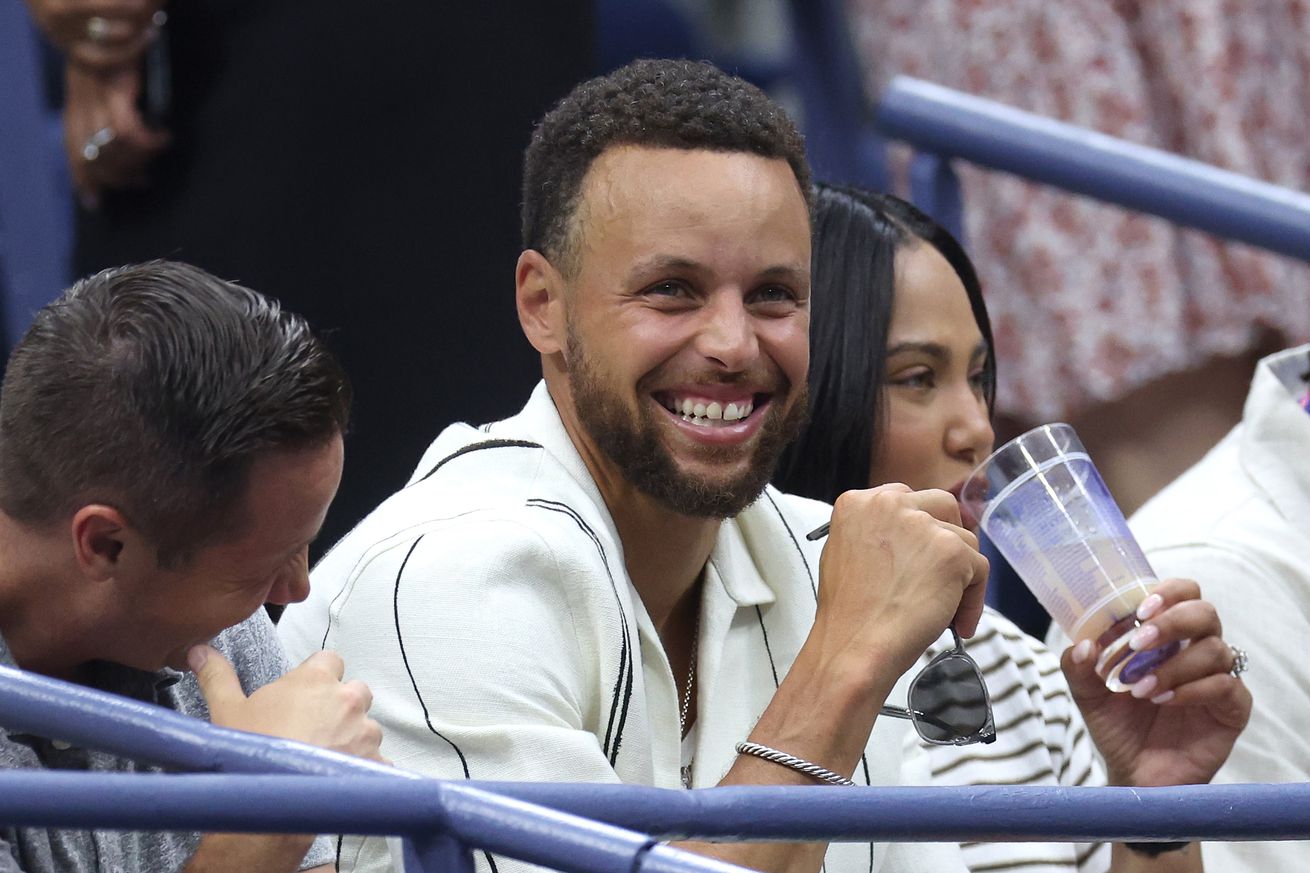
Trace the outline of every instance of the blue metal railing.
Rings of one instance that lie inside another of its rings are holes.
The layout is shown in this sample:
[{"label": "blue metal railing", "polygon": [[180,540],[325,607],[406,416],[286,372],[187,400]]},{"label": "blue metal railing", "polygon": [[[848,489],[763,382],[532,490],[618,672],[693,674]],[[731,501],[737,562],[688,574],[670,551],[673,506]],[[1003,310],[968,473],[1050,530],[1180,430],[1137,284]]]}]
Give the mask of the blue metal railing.
[{"label": "blue metal railing", "polygon": [[101,750],[144,763],[192,771],[238,773],[281,773],[315,775],[379,775],[391,778],[421,778],[413,774],[370,761],[325,750],[294,741],[254,735],[209,724],[158,706],[21,670],[0,666],[0,724],[9,730],[58,739],[83,747]]},{"label": "blue metal railing", "polygon": [[[688,792],[628,785],[480,782],[398,779],[381,776],[181,775],[0,771],[0,821],[29,826],[253,832],[340,832],[371,835],[444,833],[479,847],[563,869],[576,869],[534,852],[565,858],[585,847],[608,862],[646,850],[656,839],[785,840],[848,842],[1068,841],[1275,840],[1310,838],[1310,783],[1263,785],[1203,785],[1145,789],[1012,786],[843,788],[839,787],[723,787]],[[564,836],[553,849],[540,835],[552,833]]]},{"label": "blue metal railing", "polygon": [[1011,787],[925,788],[830,788],[734,787],[687,792],[622,785],[580,785],[438,781],[293,742],[224,729],[143,703],[0,666],[0,723],[10,730],[34,733],[174,767],[227,772],[184,775],[0,771],[0,822],[25,826],[255,832],[336,832],[409,836],[408,856],[425,862],[419,869],[470,870],[473,847],[564,870],[591,873],[622,868],[654,873],[741,873],[738,867],[656,844],[659,838],[940,841],[983,840],[1233,840],[1310,838],[1310,784],[1198,786],[1147,789]]},{"label": "blue metal railing", "polygon": [[876,124],[882,133],[946,161],[957,158],[1163,218],[1225,238],[1310,261],[1310,196],[1179,156],[1036,115],[920,80],[897,76],[883,92],[876,111]]},{"label": "blue metal railing", "polygon": [[[53,738],[161,766],[244,775],[170,776],[109,774],[115,779],[103,785],[78,779],[105,774],[0,771],[0,822],[49,826],[203,830],[239,831],[378,833],[409,837],[405,851],[418,870],[472,871],[470,848],[496,851],[518,859],[579,873],[622,868],[662,873],[743,873],[742,868],[657,845],[650,836],[456,783],[444,783],[373,762],[312,747],[302,743],[221,728],[154,705],[0,665],[0,724],[9,730]],[[403,797],[412,810],[400,816],[398,807],[385,805],[386,796],[357,795],[354,786],[372,784],[423,786],[423,792]],[[293,819],[280,819],[278,804],[268,805],[269,796],[289,804],[285,790],[300,783],[316,786],[293,802]],[[328,777],[351,788],[345,795],[329,787]],[[369,825],[379,813],[389,826]],[[224,795],[230,805],[221,806],[213,792]]]}]

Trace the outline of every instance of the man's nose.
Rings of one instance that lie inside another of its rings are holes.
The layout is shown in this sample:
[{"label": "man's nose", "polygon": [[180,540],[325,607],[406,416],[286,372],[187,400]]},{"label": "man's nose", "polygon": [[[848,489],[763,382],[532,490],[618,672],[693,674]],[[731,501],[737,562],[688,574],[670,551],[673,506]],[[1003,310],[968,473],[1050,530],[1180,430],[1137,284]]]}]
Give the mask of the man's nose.
[{"label": "man's nose", "polygon": [[745,370],[759,355],[758,341],[753,320],[743,301],[735,293],[723,293],[706,306],[704,322],[698,334],[696,348],[699,353],[721,365],[726,370],[735,372]]},{"label": "man's nose", "polygon": [[288,568],[283,570],[269,591],[267,602],[277,605],[284,605],[301,602],[307,598],[310,592],[310,583],[308,571],[308,556],[304,553]]}]

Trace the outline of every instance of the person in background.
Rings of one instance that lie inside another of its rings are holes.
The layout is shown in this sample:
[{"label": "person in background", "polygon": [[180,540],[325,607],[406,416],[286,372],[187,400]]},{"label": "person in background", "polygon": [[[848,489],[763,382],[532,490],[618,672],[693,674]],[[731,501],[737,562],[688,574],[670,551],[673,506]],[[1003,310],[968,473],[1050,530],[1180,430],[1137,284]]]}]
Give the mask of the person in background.
[{"label": "person in background", "polygon": [[25,0],[44,33],[67,51],[63,123],[67,165],[78,193],[72,273],[81,276],[115,265],[165,258],[188,261],[216,275],[236,277],[308,319],[328,342],[355,384],[370,386],[355,397],[346,447],[351,457],[319,542],[328,547],[404,481],[432,433],[465,416],[481,421],[509,415],[536,380],[537,359],[520,339],[512,305],[493,294],[467,292],[496,287],[501,265],[519,254],[516,214],[521,141],[547,107],[593,68],[593,0],[481,0],[452,4],[399,0],[372,9],[352,0]]},{"label": "person in background", "polygon": [[[1238,422],[1254,364],[1265,354],[1310,340],[1310,264],[1010,175],[973,168],[961,166],[963,228],[988,296],[999,363],[1004,374],[995,411],[1014,434],[1046,421],[1072,423],[1127,515],[1198,460]],[[1306,108],[1310,102],[1310,4],[1303,0],[1236,3],[1165,0],[1052,4],[1043,0],[853,0],[846,7],[869,94],[879,95],[896,74],[912,76],[1082,128],[1173,153],[1297,192],[1310,191],[1310,140],[1304,135]]]},{"label": "person in background", "polygon": [[[960,243],[918,209],[893,196],[822,184],[816,188],[809,421],[784,455],[774,482],[783,490],[833,502],[846,491],[898,481],[916,489],[941,489],[956,495],[970,473],[992,450],[991,408],[996,375],[989,323],[978,279]],[[1207,782],[1223,762],[1251,712],[1251,696],[1242,683],[1227,675],[1233,663],[1214,609],[1200,599],[1195,583],[1172,579],[1160,585],[1143,608],[1144,634],[1155,628],[1159,640],[1189,639],[1190,646],[1127,694],[1110,694],[1092,669],[1098,653],[1091,641],[1065,652],[1062,660],[993,610],[986,610],[967,649],[983,668],[994,706],[996,743],[971,746],[927,745],[934,784],[1100,785],[1108,780],[1097,753],[1103,754],[1110,784],[1141,786]],[[966,861],[973,870],[1200,870],[1200,853],[1188,845],[1033,843],[972,843],[962,846]],[[948,636],[923,655],[926,660],[950,647]]]},{"label": "person in background", "polygon": [[[343,752],[377,759],[381,728],[368,715],[371,693],[361,681],[342,682],[343,661],[331,652],[316,653],[290,672],[262,604],[301,601],[308,593],[307,551],[323,520],[340,478],[350,393],[344,372],[303,320],[257,294],[182,263],[157,262],[105,271],[79,282],[42,310],[9,358],[0,397],[0,663],[142,700],[227,727],[295,739]],[[273,873],[307,867],[330,871],[331,846],[307,836],[153,833],[0,827],[0,873],[231,871]],[[157,772],[160,768],[50,739],[0,728],[0,768]]]},{"label": "person in background", "polygon": [[[1266,356],[1258,365],[1251,384],[1242,421],[1208,455],[1144,505],[1128,522],[1156,573],[1194,577],[1222,613],[1227,631],[1250,653],[1251,670],[1243,677],[1262,706],[1254,710],[1250,723],[1214,780],[1223,783],[1310,782],[1310,739],[1305,730],[1310,689],[1310,674],[1300,668],[1299,643],[1310,634],[1310,412],[1310,344]],[[1214,870],[1292,870],[1304,867],[1310,842],[1207,842],[1202,848],[1207,864]]]}]

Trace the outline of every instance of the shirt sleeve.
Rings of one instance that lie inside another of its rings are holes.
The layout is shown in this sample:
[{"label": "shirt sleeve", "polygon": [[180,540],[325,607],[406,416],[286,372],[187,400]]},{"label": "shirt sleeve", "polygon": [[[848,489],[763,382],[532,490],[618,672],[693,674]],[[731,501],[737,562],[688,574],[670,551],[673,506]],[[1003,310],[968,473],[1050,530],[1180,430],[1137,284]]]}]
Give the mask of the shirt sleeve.
[{"label": "shirt sleeve", "polygon": [[306,870],[327,864],[334,864],[336,853],[335,848],[336,838],[320,836],[315,839],[298,869]]},{"label": "shirt sleeve", "polygon": [[[375,695],[372,715],[384,726],[383,754],[399,767],[444,779],[618,782],[613,763],[617,755],[649,753],[622,745],[622,713],[632,692],[634,657],[618,592],[592,542],[562,527],[557,531],[502,519],[456,519],[397,539],[364,555],[347,581],[314,579],[335,591],[322,641],[344,658],[348,677],[363,679]],[[359,850],[347,844],[342,851],[341,869],[382,869],[386,853],[376,845]],[[506,859],[496,858],[498,873],[515,866]],[[475,854],[481,870],[492,862],[482,853]]]},{"label": "shirt sleeve", "polygon": [[213,646],[231,662],[247,695],[280,678],[289,668],[289,662],[267,612],[261,608],[243,622],[224,631],[213,640]]}]

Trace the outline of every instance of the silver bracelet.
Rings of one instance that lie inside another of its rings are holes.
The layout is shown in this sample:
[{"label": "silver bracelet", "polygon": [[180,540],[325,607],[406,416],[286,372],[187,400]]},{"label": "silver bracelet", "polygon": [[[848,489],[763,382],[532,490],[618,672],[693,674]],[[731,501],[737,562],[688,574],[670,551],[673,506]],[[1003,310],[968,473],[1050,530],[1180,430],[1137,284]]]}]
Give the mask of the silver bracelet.
[{"label": "silver bracelet", "polygon": [[789,768],[826,783],[844,786],[855,786],[853,781],[837,773],[815,764],[761,744],[750,742],[738,742],[735,747],[736,753],[754,756]]}]

